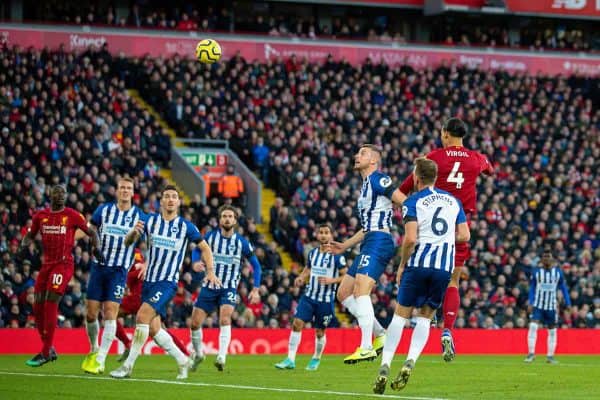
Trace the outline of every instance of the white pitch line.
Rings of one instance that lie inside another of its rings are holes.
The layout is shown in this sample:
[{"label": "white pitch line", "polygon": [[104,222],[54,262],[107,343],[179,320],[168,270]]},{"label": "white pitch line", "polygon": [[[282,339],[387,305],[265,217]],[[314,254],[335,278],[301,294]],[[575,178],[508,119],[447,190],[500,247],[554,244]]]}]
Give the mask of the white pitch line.
[{"label": "white pitch line", "polygon": [[[121,382],[144,382],[188,386],[213,387],[232,389],[238,389],[262,391],[315,394],[341,396],[356,397],[390,398],[395,399],[418,400],[449,400],[443,398],[425,397],[390,395],[383,395],[364,393],[344,392],[323,390],[292,389],[265,387],[241,385],[219,384],[195,382],[174,381],[158,379],[127,378],[118,380]],[[55,374],[33,373],[18,372],[0,371],[0,375],[6,375],[36,377],[61,378],[91,380],[105,380],[116,381],[117,379],[106,377],[63,374]]]}]

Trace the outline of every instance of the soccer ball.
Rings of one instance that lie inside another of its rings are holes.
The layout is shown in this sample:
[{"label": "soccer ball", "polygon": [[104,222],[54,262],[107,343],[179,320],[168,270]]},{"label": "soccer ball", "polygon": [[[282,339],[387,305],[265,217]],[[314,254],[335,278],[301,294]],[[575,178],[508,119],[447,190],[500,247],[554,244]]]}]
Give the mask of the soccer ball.
[{"label": "soccer ball", "polygon": [[199,62],[211,64],[218,61],[221,57],[221,48],[217,41],[213,39],[204,39],[197,44],[196,49],[196,57]]}]

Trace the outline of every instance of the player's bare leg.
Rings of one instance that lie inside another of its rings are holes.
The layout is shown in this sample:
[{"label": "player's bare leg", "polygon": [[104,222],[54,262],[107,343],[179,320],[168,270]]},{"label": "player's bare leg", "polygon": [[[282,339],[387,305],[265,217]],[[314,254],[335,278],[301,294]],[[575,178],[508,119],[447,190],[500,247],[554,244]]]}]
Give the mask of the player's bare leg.
[{"label": "player's bare leg", "polygon": [[295,369],[295,360],[298,348],[301,341],[302,331],[305,325],[305,322],[298,318],[294,318],[293,322],[288,343],[288,354],[287,358],[280,362],[275,364],[275,368],[284,370],[285,369]]},{"label": "player's bare leg", "polygon": [[199,365],[204,361],[205,357],[203,350],[202,343],[203,334],[202,329],[202,325],[207,316],[206,312],[202,308],[194,307],[192,312],[191,333],[191,339],[194,350],[194,353],[192,357],[192,362],[191,371],[196,371]]},{"label": "player's bare leg", "polygon": [[217,357],[214,363],[215,367],[220,371],[224,370],[229,345],[231,341],[231,317],[235,308],[232,305],[226,304],[220,307],[219,314],[220,333],[219,334],[219,348]]},{"label": "player's bare leg", "polygon": [[453,272],[447,289],[444,298],[442,309],[443,309],[444,327],[441,338],[441,342],[443,358],[446,362],[452,361],[455,357],[455,349],[451,330],[454,326],[460,305],[460,298],[458,289],[460,281],[460,277],[464,267],[462,266],[456,266]]},{"label": "player's bare leg", "polygon": [[371,361],[377,357],[377,352],[373,350],[372,341],[373,328],[375,317],[373,306],[371,301],[370,294],[375,283],[373,279],[367,275],[361,274],[357,274],[355,279],[354,288],[354,295],[356,302],[357,318],[361,332],[361,344],[353,354],[344,359],[344,363],[352,364],[363,361]]}]

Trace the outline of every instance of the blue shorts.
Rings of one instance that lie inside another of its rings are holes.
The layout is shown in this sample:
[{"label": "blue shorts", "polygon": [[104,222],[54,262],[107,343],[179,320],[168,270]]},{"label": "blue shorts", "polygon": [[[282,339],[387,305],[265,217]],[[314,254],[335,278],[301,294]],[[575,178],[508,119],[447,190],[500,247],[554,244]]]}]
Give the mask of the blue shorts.
[{"label": "blue shorts", "polygon": [[93,263],[91,268],[90,273],[87,291],[87,299],[101,302],[110,301],[120,304],[124,295],[126,285],[127,273],[127,269],[120,267],[109,267],[103,266]]},{"label": "blue shorts", "polygon": [[328,303],[315,301],[304,295],[301,298],[297,306],[295,317],[305,322],[312,322],[314,316],[314,327],[320,329],[324,329],[329,325],[335,316],[334,305],[334,301]]},{"label": "blue shorts", "polygon": [[225,305],[230,305],[234,307],[237,305],[237,288],[224,288],[214,289],[206,287],[202,287],[200,292],[194,305],[194,307],[202,309],[208,314],[212,313],[216,308]]},{"label": "blue shorts", "polygon": [[435,310],[440,307],[446,290],[451,278],[450,272],[430,268],[414,267],[406,267],[402,275],[398,290],[397,301],[401,306],[419,308],[427,305]]},{"label": "blue shorts", "polygon": [[548,327],[552,328],[556,326],[558,321],[557,314],[555,310],[544,310],[539,308],[533,307],[533,314],[531,319],[534,321],[539,321]]},{"label": "blue shorts", "polygon": [[366,275],[377,281],[387,266],[394,256],[396,249],[391,234],[384,232],[377,231],[373,232],[368,232],[365,236],[362,242],[359,255],[354,260],[352,265],[346,273],[353,278],[357,273]]},{"label": "blue shorts", "polygon": [[177,290],[177,284],[170,281],[164,281],[152,282],[144,281],[142,288],[142,303],[147,303],[164,319],[166,315],[166,307],[175,295]]}]

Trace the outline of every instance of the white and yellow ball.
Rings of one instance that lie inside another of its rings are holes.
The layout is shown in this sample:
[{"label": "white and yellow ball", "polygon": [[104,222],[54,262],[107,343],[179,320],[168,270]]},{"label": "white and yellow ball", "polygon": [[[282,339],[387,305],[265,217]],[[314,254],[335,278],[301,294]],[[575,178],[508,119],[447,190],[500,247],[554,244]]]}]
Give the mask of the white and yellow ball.
[{"label": "white and yellow ball", "polygon": [[217,62],[221,57],[222,53],[221,48],[219,44],[216,40],[212,39],[204,39],[199,42],[196,47],[196,56],[197,60],[203,63],[211,64]]}]

